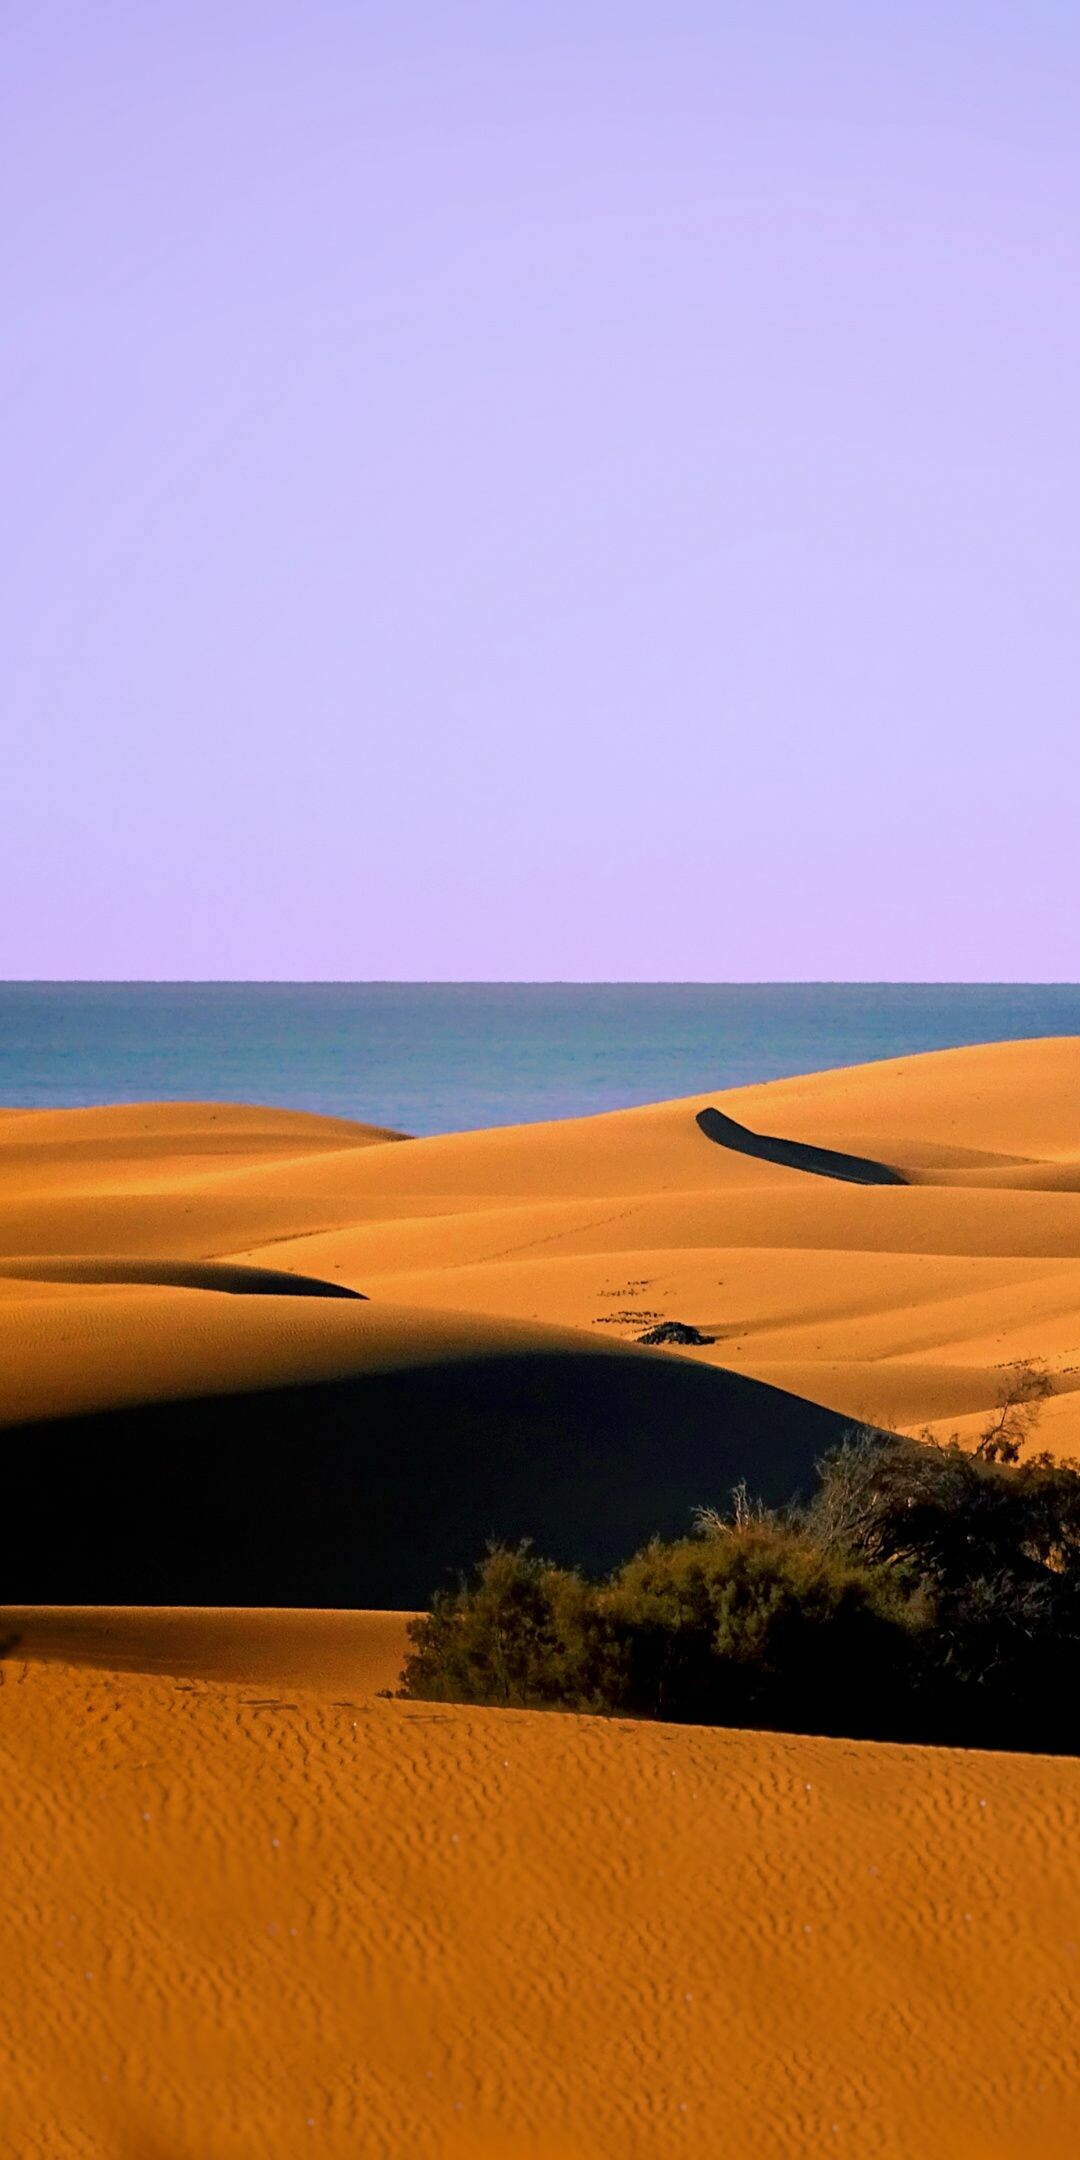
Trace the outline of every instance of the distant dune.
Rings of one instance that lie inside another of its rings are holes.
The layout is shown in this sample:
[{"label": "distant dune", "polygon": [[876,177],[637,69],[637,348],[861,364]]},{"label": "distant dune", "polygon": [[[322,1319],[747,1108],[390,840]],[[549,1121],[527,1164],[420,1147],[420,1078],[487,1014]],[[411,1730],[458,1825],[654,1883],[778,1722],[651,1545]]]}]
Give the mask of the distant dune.
[{"label": "distant dune", "polygon": [[152,1260],[81,1257],[74,1259],[58,1256],[51,1258],[11,1256],[2,1261],[7,1282],[71,1283],[86,1287],[115,1284],[128,1286],[145,1285],[259,1296],[310,1296],[357,1299],[364,1294],[340,1284],[296,1273],[216,1260]]},{"label": "distant dune", "polygon": [[[1039,1437],[1058,1451],[1080,1449],[1080,1045],[1070,1039],[947,1052],[600,1117],[413,1141],[339,1120],[232,1105],[154,1105],[19,1115],[0,1121],[0,1419],[9,1424],[2,1556],[8,1593],[28,1598],[415,1605],[495,1534],[533,1534],[557,1556],[605,1564],[651,1530],[673,1531],[742,1475],[773,1499],[804,1484],[815,1456],[849,1420],[974,1432],[1016,1357],[1045,1359],[1055,1383]],[[715,1339],[699,1348],[637,1349],[635,1338],[672,1319]]]},{"label": "distant dune", "polygon": [[[853,1418],[969,1430],[996,1398],[1002,1364],[1021,1355],[1048,1360],[1056,1389],[1042,1431],[1052,1448],[1080,1446],[1080,1040],[1068,1038],[937,1053],[590,1118],[409,1141],[347,1121],[222,1104],[163,1104],[20,1114],[0,1122],[0,1416],[11,1422],[331,1378],[370,1363],[380,1308],[402,1312],[402,1365],[414,1365],[422,1336],[444,1312],[488,1354],[488,1324],[511,1324],[520,1349],[534,1323],[623,1346],[661,1320],[684,1320],[716,1339],[707,1349],[663,1352],[663,1362],[730,1368]],[[221,1268],[266,1268],[268,1295],[291,1273],[301,1291],[328,1284],[363,1294],[370,1305],[331,1311],[319,1295],[262,1309],[257,1278],[213,1276]],[[835,1163],[878,1173],[887,1184],[850,1184]],[[388,1312],[375,1363],[393,1368]],[[213,1290],[245,1290],[227,1304]],[[715,1146],[700,1121],[727,1137]]]},{"label": "distant dune", "polygon": [[8,1660],[0,1693],[0,1806],[4,1829],[4,1954],[0,1962],[0,2150],[21,2160],[290,2160],[309,2151],[336,2160],[770,2160],[1070,2160],[1080,2142],[1080,1764],[381,1701],[366,1692],[392,1669],[403,1623],[393,1614],[22,1614],[30,1657]]}]

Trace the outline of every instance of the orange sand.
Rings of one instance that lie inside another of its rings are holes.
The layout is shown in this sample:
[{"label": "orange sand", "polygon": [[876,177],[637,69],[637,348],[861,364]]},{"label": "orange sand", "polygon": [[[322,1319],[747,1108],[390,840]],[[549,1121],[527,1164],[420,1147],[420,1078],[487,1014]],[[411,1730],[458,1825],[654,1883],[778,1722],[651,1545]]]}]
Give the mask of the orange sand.
[{"label": "orange sand", "polygon": [[[362,1692],[386,1665],[394,1616],[189,1614],[36,1615],[0,1689],[4,1950],[0,1965],[0,2153],[19,2160],[287,2160],[310,2151],[335,2160],[723,2160],[806,2160],[833,2153],[870,2160],[1067,2160],[1080,2140],[1080,1764],[387,1702]],[[65,1644],[79,1664],[38,1662]]]},{"label": "orange sand", "polygon": [[[14,2160],[338,2160],[660,2160],[817,2160],[1065,2160],[1080,2148],[1080,1764],[405,1704],[378,1698],[399,1669],[404,1621],[394,1614],[67,1611],[0,1615],[21,1640],[0,1686],[3,1953],[0,1957],[0,2153]],[[411,1142],[337,1121],[228,1106],[152,1106],[0,1118],[0,1418],[28,1417],[479,1355],[515,1342],[620,1347],[660,1316],[689,1320],[719,1339],[710,1349],[648,1353],[730,1366],[859,1417],[975,1430],[1012,1359],[1041,1356],[1055,1377],[1041,1438],[1080,1453],[1080,1043],[1067,1040],[947,1053],[588,1120]],[[908,1184],[861,1188],[735,1154],[703,1137],[694,1120],[706,1100],[759,1131],[892,1164]],[[369,1303],[288,1295],[290,1273],[358,1289]],[[272,1295],[229,1269],[272,1269],[287,1294]]]},{"label": "orange sand", "polygon": [[[1064,1039],[940,1053],[582,1120],[397,1143],[375,1129],[285,1112],[196,1104],[17,1115],[0,1121],[0,1419],[16,1419],[232,1385],[323,1377],[438,1353],[440,1311],[455,1340],[531,1343],[535,1322],[612,1346],[631,1340],[657,1318],[684,1318],[717,1337],[714,1347],[673,1354],[729,1366],[853,1416],[905,1427],[974,1430],[996,1397],[1003,1364],[1030,1355],[1047,1361],[1057,1391],[1044,1416],[1042,1439],[1058,1451],[1080,1450],[1080,1040]],[[749,1158],[712,1143],[697,1129],[694,1113],[708,1101],[759,1130],[879,1159],[901,1170],[908,1185],[865,1189]],[[370,1304],[213,1294],[224,1262],[300,1274],[363,1292]],[[160,1280],[178,1262],[202,1266],[205,1289]],[[109,1258],[112,1280],[95,1282],[95,1262]],[[50,1258],[62,1264],[63,1280],[46,1280]]]}]

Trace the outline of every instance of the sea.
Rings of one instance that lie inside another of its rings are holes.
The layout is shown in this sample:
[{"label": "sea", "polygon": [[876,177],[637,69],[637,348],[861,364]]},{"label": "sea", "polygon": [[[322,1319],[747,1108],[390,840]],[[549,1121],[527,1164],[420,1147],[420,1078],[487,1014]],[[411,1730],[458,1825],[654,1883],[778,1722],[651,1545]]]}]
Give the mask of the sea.
[{"label": "sea", "polygon": [[981,1042],[1080,1033],[1080,984],[556,984],[20,982],[0,985],[0,1106],[53,1107],[162,1099],[226,1100],[289,1106],[425,1134],[580,1115],[873,1060]]}]

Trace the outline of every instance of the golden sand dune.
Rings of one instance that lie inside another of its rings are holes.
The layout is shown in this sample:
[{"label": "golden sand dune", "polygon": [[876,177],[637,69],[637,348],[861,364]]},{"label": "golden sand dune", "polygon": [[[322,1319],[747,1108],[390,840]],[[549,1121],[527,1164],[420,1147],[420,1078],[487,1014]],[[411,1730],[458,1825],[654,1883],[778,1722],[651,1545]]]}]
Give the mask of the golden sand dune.
[{"label": "golden sand dune", "polygon": [[389,1141],[403,1136],[389,1129],[293,1110],[217,1102],[149,1102],[51,1110],[17,1110],[0,1114],[0,1145],[10,1161],[44,1155],[95,1164],[111,1151],[122,1162],[136,1162],[141,1155],[159,1162],[194,1155],[206,1158],[250,1152],[269,1158]]},{"label": "golden sand dune", "polygon": [[[657,1319],[687,1319],[717,1341],[688,1354],[808,1395],[846,1415],[911,1426],[974,1417],[994,1404],[1006,1364],[1025,1356],[1044,1358],[1061,1393],[1046,1415],[1046,1439],[1061,1450],[1080,1443],[1080,1042],[1071,1039],[947,1052],[560,1124],[452,1136],[356,1154],[339,1177],[339,1219],[298,1233],[283,1263],[399,1301],[557,1322],[628,1340]],[[905,1181],[862,1186],[716,1143],[697,1123],[710,1106],[752,1132],[781,1136],[797,1148],[863,1158]],[[314,1184],[300,1165],[289,1177],[298,1204],[314,1205]],[[320,1189],[337,1166],[326,1156],[312,1167]],[[258,1172],[239,1169],[233,1191],[250,1193]],[[243,1257],[268,1262],[272,1249],[252,1242]]]},{"label": "golden sand dune", "polygon": [[[98,1273],[5,1279],[1,1311],[9,1335],[4,1386],[20,1423],[144,1403],[251,1394],[425,1368],[453,1369],[461,1382],[466,1369],[519,1356],[538,1365],[571,1357],[604,1368],[656,1369],[656,1359],[601,1337],[585,1337],[558,1326],[517,1324],[511,1319],[335,1295],[310,1298],[305,1275],[303,1296],[290,1300],[277,1289],[236,1298],[214,1291],[215,1270],[206,1266],[202,1291],[187,1285],[131,1280],[103,1284]],[[686,1374],[668,1375],[663,1385],[686,1385]]]},{"label": "golden sand dune", "polygon": [[183,1607],[21,1606],[0,1607],[0,1642],[16,1642],[19,1662],[7,1675],[28,1659],[114,1672],[164,1673],[174,1677],[274,1687],[298,1686],[332,1695],[350,1691],[369,1695],[397,1689],[407,1645],[406,1628],[409,1615],[390,1611]]},{"label": "golden sand dune", "polygon": [[779,1500],[808,1481],[814,1459],[843,1427],[834,1414],[748,1378],[562,1327],[371,1300],[226,1294],[188,1288],[9,1281],[2,1312],[8,1339],[6,1386],[19,1420],[5,1435],[5,1507],[0,1539],[4,1588],[23,1600],[296,1604],[416,1605],[482,1551],[486,1538],[533,1536],[555,1555],[607,1567],[659,1528],[682,1529],[705,1493],[726,1493],[750,1463],[762,1488]]},{"label": "golden sand dune", "polygon": [[4,1955],[0,1962],[0,2152],[29,2160],[287,2160],[311,2150],[334,2160],[820,2160],[1068,2160],[1080,2141],[1080,1766],[1067,1762],[386,1702],[363,1692],[394,1660],[394,1615],[35,1615],[0,1687],[0,1788],[4,1820]]},{"label": "golden sand dune", "polygon": [[243,1295],[314,1296],[358,1299],[363,1293],[313,1277],[262,1267],[211,1260],[157,1260],[54,1256],[44,1258],[35,1255],[25,1259],[13,1255],[1,1261],[7,1285],[36,1283],[76,1285],[80,1288],[109,1285],[134,1286],[139,1285],[204,1290]]},{"label": "golden sand dune", "polygon": [[[562,1124],[412,1141],[335,1121],[209,1104],[0,1118],[0,1415],[5,1421],[4,1592],[66,1603],[0,1613],[0,1635],[21,1638],[0,1672],[3,1952],[0,1962],[0,2153],[15,2160],[401,2160],[819,2160],[1065,2160],[1080,2147],[1080,1764],[388,1701],[405,1645],[400,1611],[208,1611],[226,1595],[270,1605],[288,1558],[291,1603],[412,1603],[494,1531],[572,1532],[601,1564],[743,1475],[782,1498],[849,1415],[977,1432],[1011,1360],[1042,1357],[1055,1379],[1039,1437],[1063,1452],[1080,1447],[1080,1042],[949,1053]],[[687,1352],[635,1348],[634,1336],[677,1317],[716,1339]],[[784,1148],[755,1154],[700,1129],[707,1108]],[[119,1578],[174,1609],[88,1610]],[[865,1184],[837,1174],[828,1154],[891,1170],[903,1182]]]},{"label": "golden sand dune", "polygon": [[[773,1497],[785,1496],[838,1425],[810,1417],[796,1442],[797,1397],[844,1419],[975,1433],[1017,1358],[1043,1359],[1054,1380],[1041,1434],[1059,1452],[1080,1446],[1080,1041],[1072,1039],[952,1051],[596,1117],[410,1141],[346,1121],[228,1105],[165,1105],[17,1115],[0,1122],[0,1419],[37,1433],[10,1445],[26,1506],[45,1432],[91,1501],[89,1463],[171,1461],[217,1466],[234,1493],[209,1519],[234,1536],[248,1485],[252,1565],[294,1503],[317,1550],[317,1510],[306,1485],[362,1491],[365,1531],[341,1528],[357,1545],[357,1573],[334,1579],[331,1599],[413,1604],[466,1552],[416,1544],[412,1561],[436,1574],[364,1577],[380,1515],[419,1491],[433,1516],[452,1509],[455,1480],[475,1501],[453,1534],[479,1543],[488,1529],[558,1536],[560,1509],[606,1521],[612,1537],[676,1526],[664,1510],[716,1499],[741,1471]],[[634,1338],[674,1318],[714,1339],[701,1348],[638,1351]],[[128,1577],[111,1589],[80,1573],[39,1595],[151,1595]],[[261,1601],[319,1597],[308,1573],[283,1593],[262,1574],[243,1593]],[[633,1513],[645,1462],[663,1457],[672,1476]],[[532,1478],[502,1509],[513,1464]],[[230,1586],[214,1578],[197,1593],[220,1601]],[[111,1509],[117,1541],[135,1531]],[[770,1392],[740,1395],[738,1375]]]}]

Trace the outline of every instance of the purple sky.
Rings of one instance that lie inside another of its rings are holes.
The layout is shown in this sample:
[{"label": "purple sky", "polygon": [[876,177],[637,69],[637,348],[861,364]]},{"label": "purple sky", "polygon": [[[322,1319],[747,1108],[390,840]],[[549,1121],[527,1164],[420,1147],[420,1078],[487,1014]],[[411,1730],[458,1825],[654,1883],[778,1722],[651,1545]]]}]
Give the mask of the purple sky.
[{"label": "purple sky", "polygon": [[1073,0],[647,0],[182,0],[8,0],[0,30],[4,229],[0,977],[1077,979],[1080,732],[1080,11]]}]

